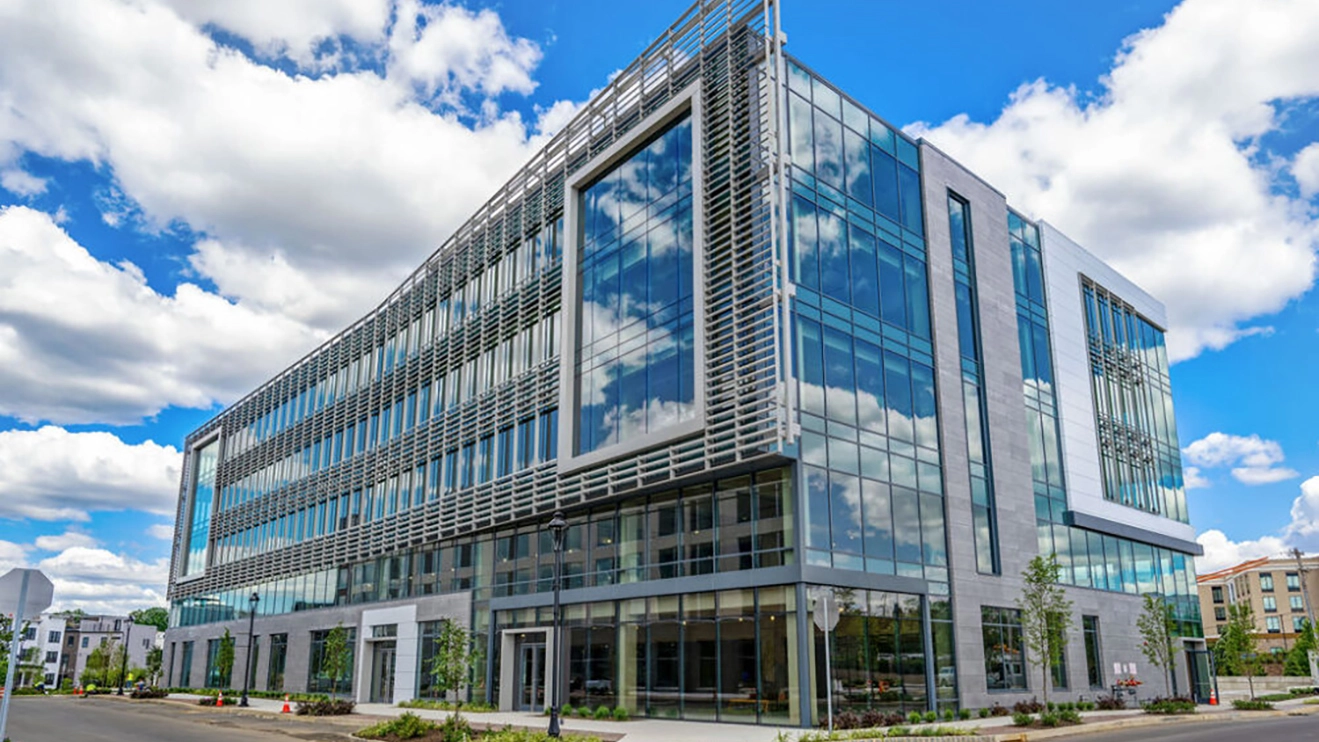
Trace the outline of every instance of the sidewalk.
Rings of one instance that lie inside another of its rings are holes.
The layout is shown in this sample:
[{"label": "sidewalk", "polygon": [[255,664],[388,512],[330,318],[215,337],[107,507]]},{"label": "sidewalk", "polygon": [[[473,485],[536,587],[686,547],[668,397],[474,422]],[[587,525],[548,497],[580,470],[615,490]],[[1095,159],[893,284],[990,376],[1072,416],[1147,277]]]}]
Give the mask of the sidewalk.
[{"label": "sidewalk", "polygon": [[[1200,706],[1194,716],[1149,716],[1139,709],[1082,712],[1084,724],[1079,726],[1026,730],[1013,726],[1009,716],[910,726],[917,728],[931,726],[955,727],[985,735],[999,735],[1007,739],[1048,739],[1094,732],[1169,723],[1205,723],[1269,718],[1296,713],[1319,714],[1319,706],[1304,706],[1305,697],[1275,703],[1274,712],[1239,712],[1230,705]],[[808,731],[801,728],[639,718],[625,722],[574,718],[560,721],[565,733],[593,734],[625,742],[776,742],[781,732],[791,740]],[[474,724],[496,727],[508,726],[543,729],[548,725],[548,717],[542,714],[519,712],[463,712],[463,716]],[[426,719],[441,720],[451,715],[450,711],[402,708],[390,705],[365,703],[356,705],[356,714],[365,717],[390,718],[409,712]],[[283,704],[282,700],[249,698],[249,711],[279,714]],[[169,699],[196,703],[202,696],[187,694],[170,694]],[[373,721],[362,718],[359,727],[368,726]],[[348,717],[332,717],[346,723]]]}]

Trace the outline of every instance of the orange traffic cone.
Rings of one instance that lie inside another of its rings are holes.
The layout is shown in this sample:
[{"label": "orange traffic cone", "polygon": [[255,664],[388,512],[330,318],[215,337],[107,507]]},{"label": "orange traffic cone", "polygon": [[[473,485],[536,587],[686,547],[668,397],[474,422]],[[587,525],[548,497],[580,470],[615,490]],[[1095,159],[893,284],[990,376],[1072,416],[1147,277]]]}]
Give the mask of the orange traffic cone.
[{"label": "orange traffic cone", "polygon": [[1219,703],[1216,692],[1217,689],[1211,688],[1211,693],[1209,701],[1209,705],[1214,706],[1218,705]]},{"label": "orange traffic cone", "polygon": [[217,696],[216,703],[216,707],[223,707],[223,692],[220,692]]},{"label": "orange traffic cone", "polygon": [[281,712],[283,714],[291,713],[289,701],[289,694],[286,694],[284,700],[283,706]]}]

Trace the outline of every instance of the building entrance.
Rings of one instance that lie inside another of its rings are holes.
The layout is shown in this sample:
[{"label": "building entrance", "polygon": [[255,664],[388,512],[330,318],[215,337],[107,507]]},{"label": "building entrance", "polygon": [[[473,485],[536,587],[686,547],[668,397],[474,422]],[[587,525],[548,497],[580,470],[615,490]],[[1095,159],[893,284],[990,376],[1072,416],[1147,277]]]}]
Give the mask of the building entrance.
[{"label": "building entrance", "polygon": [[518,646],[517,694],[516,698],[517,710],[536,712],[542,711],[545,707],[546,642],[540,641],[525,641],[520,639]]},{"label": "building entrance", "polygon": [[392,704],[394,696],[394,683],[396,664],[396,641],[375,642],[373,649],[372,674],[370,700],[374,703]]}]

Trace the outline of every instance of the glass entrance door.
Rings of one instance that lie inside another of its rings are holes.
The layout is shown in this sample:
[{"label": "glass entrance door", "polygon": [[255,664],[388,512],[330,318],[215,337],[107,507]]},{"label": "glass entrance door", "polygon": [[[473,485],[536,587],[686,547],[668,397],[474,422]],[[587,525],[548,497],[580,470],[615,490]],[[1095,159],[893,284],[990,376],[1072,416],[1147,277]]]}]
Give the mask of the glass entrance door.
[{"label": "glass entrance door", "polygon": [[539,712],[545,708],[545,700],[544,675],[546,663],[546,644],[542,642],[523,642],[519,644],[518,665],[517,710]]},{"label": "glass entrance door", "polygon": [[392,704],[394,693],[394,680],[396,664],[396,642],[375,642],[373,653],[373,665],[371,691],[371,702],[378,703]]},{"label": "glass entrance door", "polygon": [[1209,703],[1211,691],[1215,689],[1216,683],[1213,653],[1208,650],[1192,650],[1188,649],[1185,653],[1187,658],[1192,697],[1198,703]]}]

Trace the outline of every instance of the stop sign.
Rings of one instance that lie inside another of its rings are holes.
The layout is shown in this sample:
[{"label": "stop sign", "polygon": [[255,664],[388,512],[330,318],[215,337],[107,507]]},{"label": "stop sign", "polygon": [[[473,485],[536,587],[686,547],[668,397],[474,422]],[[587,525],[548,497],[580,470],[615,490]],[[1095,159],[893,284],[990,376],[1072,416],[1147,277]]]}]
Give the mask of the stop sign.
[{"label": "stop sign", "polygon": [[34,616],[45,610],[51,605],[53,597],[53,585],[49,579],[38,570],[26,569],[13,569],[0,578],[0,615],[13,615],[17,621]]}]

